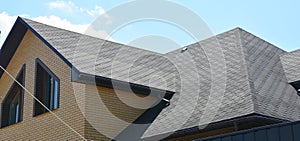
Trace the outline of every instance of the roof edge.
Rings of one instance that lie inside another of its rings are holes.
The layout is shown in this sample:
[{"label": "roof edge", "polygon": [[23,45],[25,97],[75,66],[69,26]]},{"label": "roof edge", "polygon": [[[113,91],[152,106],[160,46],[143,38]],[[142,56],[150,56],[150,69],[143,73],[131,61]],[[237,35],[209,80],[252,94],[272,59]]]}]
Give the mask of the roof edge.
[{"label": "roof edge", "polygon": [[[267,116],[259,114],[254,113],[250,114],[249,114],[238,117],[236,117],[220,121],[209,123],[211,124],[204,125],[200,125],[192,127],[179,130],[171,134],[169,133],[160,134],[152,136],[145,137],[142,139],[147,140],[149,140],[158,138],[161,136],[167,135],[169,134],[171,135],[165,138],[166,140],[175,138],[180,137],[180,135],[194,134],[199,132],[216,128],[217,130],[219,126],[224,125],[230,124],[236,122],[242,122],[253,119],[258,119],[272,121],[280,123],[285,123],[290,121]],[[257,128],[261,128],[259,127],[254,127]],[[204,126],[205,128],[202,127]],[[204,129],[207,128],[209,129]],[[252,129],[247,129],[250,130]],[[240,130],[239,132],[241,132]]]},{"label": "roof edge", "polygon": [[86,84],[89,84],[111,88],[124,91],[131,92],[137,94],[147,95],[145,96],[151,95],[156,97],[160,99],[163,99],[170,100],[175,92],[147,86],[134,83],[128,82],[123,81],[109,78],[95,75],[90,74],[81,72],[76,69],[77,68],[72,68],[71,75],[71,81],[74,82]]},{"label": "roof edge", "polygon": [[265,42],[273,47],[283,51],[283,52],[287,52],[287,51],[280,48],[276,45],[275,45],[260,37],[244,29],[240,27],[237,27],[232,30],[239,30],[240,32],[244,32],[253,36],[263,41],[264,42]]},{"label": "roof edge", "polygon": [[193,141],[200,141],[213,140],[219,138],[225,137],[228,136],[232,136],[242,134],[244,134],[260,130],[273,128],[280,127],[288,125],[291,125],[300,123],[300,121],[296,121],[292,122],[284,121],[286,122],[282,122],[280,123],[274,124],[263,126],[261,126],[249,129],[233,132],[232,133],[222,134],[214,136],[203,138],[197,139]]},{"label": "roof edge", "polygon": [[73,68],[74,66],[60,53],[45,39],[35,30],[25,21],[20,17],[18,15],[17,21],[19,21],[24,25],[32,32],[44,43],[56,54],[70,67]]},{"label": "roof edge", "polygon": [[[0,51],[0,65],[5,69],[6,69],[15,53],[20,44],[23,39],[24,35],[26,34],[27,30],[26,26],[19,22],[18,17],[8,35],[4,42]],[[0,70],[0,78],[1,78],[4,72],[4,70]],[[17,32],[17,34],[14,33]]]},{"label": "roof edge", "polygon": [[[73,66],[71,62],[68,60],[59,52],[45,39],[24,20],[19,16],[18,16],[13,26],[0,51],[0,64],[5,70],[10,62],[10,61],[18,47],[24,37],[27,30],[30,30],[37,37],[48,47],[57,55],[71,68],[72,74],[72,80],[70,81],[89,84],[94,82],[98,85],[110,88],[124,89],[125,85],[128,85],[128,82],[117,80],[100,76],[95,76],[91,74],[86,74],[78,71],[78,69]],[[175,93],[171,91],[158,89],[159,88],[154,88],[138,84],[133,83],[129,83],[130,88],[132,88],[132,91],[147,95],[148,94],[152,91],[154,91],[158,93],[165,93],[167,98],[168,97],[169,97]],[[0,70],[0,79],[4,71]],[[78,76],[76,76],[73,74],[75,71]],[[12,48],[9,43],[14,44]],[[16,35],[15,32],[19,32]],[[92,77],[92,81],[90,81],[91,79]],[[96,77],[96,82],[95,80]]]}]

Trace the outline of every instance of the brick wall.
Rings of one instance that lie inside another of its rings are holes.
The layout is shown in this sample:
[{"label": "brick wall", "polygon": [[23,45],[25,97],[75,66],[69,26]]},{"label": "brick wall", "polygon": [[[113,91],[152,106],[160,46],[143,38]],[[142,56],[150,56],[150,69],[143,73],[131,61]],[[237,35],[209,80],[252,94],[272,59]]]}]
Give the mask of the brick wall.
[{"label": "brick wall", "polygon": [[[82,113],[91,117],[95,121],[99,121],[95,127],[101,126],[102,129],[106,129],[104,134],[111,135],[115,135],[123,129],[145,111],[144,109],[134,108],[121,101],[119,97],[125,98],[127,102],[129,101],[137,105],[151,105],[156,98],[149,98],[145,100],[140,100],[138,96],[127,92],[123,92],[119,91],[118,97],[113,89],[99,87],[71,82],[71,68],[40,40],[31,32],[27,31],[15,54],[7,68],[8,73],[9,72],[15,77],[20,70],[23,64],[26,64],[25,81],[25,87],[34,95],[35,63],[35,59],[38,58],[60,79],[60,104],[58,109],[53,111],[53,112],[80,134],[84,136],[88,139],[99,140],[111,140],[95,130],[84,117]],[[80,136],[70,129],[49,112],[35,117],[33,117],[33,98],[30,94],[25,92],[24,95],[23,121],[19,123],[5,127],[0,129],[0,140],[50,140],[81,140]],[[0,79],[0,99],[1,103],[7,93],[13,82],[13,81],[5,72]],[[128,123],[124,122],[120,123],[111,121],[110,116],[103,113],[103,108],[100,108],[93,102],[100,103],[94,100],[94,96],[100,96],[104,104],[109,109],[108,111],[120,119],[119,121],[127,121]]]},{"label": "brick wall", "polygon": [[[86,85],[85,106],[85,115],[88,116],[87,120],[85,123],[85,134],[86,138],[96,140],[103,140],[104,136],[98,132],[99,131],[105,135],[112,138],[116,136],[124,129],[130,124],[138,118],[145,110],[144,108],[150,106],[155,102],[156,98],[152,97],[144,97],[144,98],[140,95],[136,95],[128,92],[120,91],[102,87],[97,87],[90,85]],[[95,127],[98,131],[94,129]],[[92,127],[90,123],[92,123]]]},{"label": "brick wall", "polygon": [[[78,107],[74,96],[71,81],[71,72],[69,67],[59,57],[31,32],[29,30],[24,37],[10,63],[7,68],[7,71],[11,73],[15,77],[20,70],[23,64],[26,64],[25,81],[25,86],[33,95],[34,93],[35,65],[35,59],[38,58],[60,79],[60,108],[54,111],[53,112],[78,132],[83,135],[84,131],[83,125],[84,121],[83,117]],[[28,139],[48,140],[52,139],[54,140],[61,139],[65,140],[70,139],[81,139],[76,133],[71,130],[50,113],[46,113],[35,117],[33,117],[33,105],[34,101],[32,96],[28,93],[24,92],[23,122],[22,122],[9,126],[0,129],[0,140],[6,140],[11,139],[15,140]],[[7,93],[13,82],[13,81],[5,72],[0,79],[0,97],[1,102]]]}]

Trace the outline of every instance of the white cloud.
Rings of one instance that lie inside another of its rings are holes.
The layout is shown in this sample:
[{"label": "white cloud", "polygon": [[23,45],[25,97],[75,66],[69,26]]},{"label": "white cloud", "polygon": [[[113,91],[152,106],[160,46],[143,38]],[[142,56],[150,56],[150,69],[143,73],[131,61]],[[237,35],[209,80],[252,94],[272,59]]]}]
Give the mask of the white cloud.
[{"label": "white cloud", "polygon": [[70,2],[60,1],[53,1],[55,2],[51,2],[48,4],[50,9],[58,9],[66,11],[69,13],[72,13],[73,11],[78,9],[77,5],[76,7],[75,4],[73,2],[69,1]]},{"label": "white cloud", "polygon": [[69,21],[65,19],[61,19],[61,18],[57,16],[53,16],[54,15],[50,16],[41,16],[33,18],[31,18],[32,20],[40,22],[45,24],[54,26],[60,28],[76,32],[83,33],[84,33],[87,28],[88,28],[89,24],[74,24]]},{"label": "white cloud", "polygon": [[97,5],[96,5],[93,10],[89,10],[81,9],[84,11],[89,15],[93,17],[100,16],[104,17],[106,21],[104,22],[107,24],[111,24],[112,22],[112,17],[107,14],[103,8]]},{"label": "white cloud", "polygon": [[[27,15],[23,14],[24,17],[31,19],[35,21],[40,22],[45,24],[54,26],[60,28],[76,32],[81,33],[100,38],[110,40],[112,40],[106,32],[101,30],[99,31],[90,30],[89,25],[90,24],[74,24],[69,21],[65,19],[63,19],[57,16],[42,16],[31,18]],[[1,49],[2,45],[7,37],[17,17],[18,16],[13,16],[9,15],[5,12],[1,12],[3,13],[0,13],[0,29],[1,33],[0,40],[0,47]]]},{"label": "white cloud", "polygon": [[86,10],[87,13],[92,16],[98,16],[104,14],[105,14],[105,10],[101,7],[97,5],[96,5],[94,9],[92,10]]},{"label": "white cloud", "polygon": [[[32,19],[29,15],[23,14],[21,15],[19,15],[19,16],[28,18],[39,22],[57,27],[68,30],[85,34],[85,33],[91,36],[92,36],[109,40],[113,40],[108,34],[105,30],[101,30],[97,31],[91,28],[88,28],[90,24],[74,24],[67,20],[54,15],[50,16],[44,16],[32,17]],[[102,7],[97,5],[92,9],[88,9],[75,5],[72,1],[68,1],[58,0],[59,1],[55,1],[48,3],[48,7],[51,9],[56,10],[60,10],[69,14],[74,14],[79,13],[88,16],[95,17],[100,16],[100,15],[104,17],[105,21],[102,22],[106,24],[110,24],[113,22],[112,17],[110,17]],[[10,15],[6,12],[2,12],[1,14],[0,12],[0,29],[1,33],[0,38],[0,48],[1,48],[17,17],[18,16]]]},{"label": "white cloud", "polygon": [[38,16],[40,17],[32,18],[31,18],[32,20],[40,22],[45,24],[54,26],[60,28],[76,32],[84,34],[98,38],[109,40],[113,41],[113,40],[106,31],[102,30],[96,30],[89,25],[91,24],[73,24],[69,21],[65,19],[61,19],[60,17],[54,16]]},{"label": "white cloud", "polygon": [[106,18],[109,18],[109,15],[107,15],[104,9],[100,6],[97,5],[93,8],[95,9],[87,9],[76,5],[71,1],[65,2],[67,1],[58,0],[60,1],[56,1],[48,3],[48,7],[51,9],[58,9],[69,13],[70,14],[74,14],[78,12],[89,15],[90,16],[94,17],[102,15]]}]

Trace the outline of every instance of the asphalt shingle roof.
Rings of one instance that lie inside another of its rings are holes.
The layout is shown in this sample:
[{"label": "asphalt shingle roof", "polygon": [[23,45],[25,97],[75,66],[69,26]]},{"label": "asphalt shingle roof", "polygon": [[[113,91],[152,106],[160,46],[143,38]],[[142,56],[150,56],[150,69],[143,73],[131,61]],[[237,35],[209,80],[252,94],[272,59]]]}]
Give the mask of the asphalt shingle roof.
[{"label": "asphalt shingle roof", "polygon": [[[28,19],[22,19],[39,34],[75,67],[82,72],[135,83],[143,85],[151,86],[176,92],[171,100],[171,104],[163,110],[149,127],[143,135],[143,137],[147,137],[182,129],[199,126],[210,122],[214,122],[250,114],[255,113],[281,119],[294,120],[300,120],[300,100],[294,88],[288,84],[288,80],[291,81],[295,78],[296,74],[292,73],[295,64],[284,62],[285,70],[280,59],[280,55],[286,52],[263,40],[239,28],[234,29],[216,36],[187,46],[188,50],[184,52],[178,49],[168,53],[162,54],[108,41],[42,24]],[[209,55],[214,56],[223,55],[225,62],[220,62],[212,58],[208,58]],[[297,57],[287,55],[281,57],[287,60],[292,59]],[[211,49],[218,46],[218,52]]]},{"label": "asphalt shingle roof", "polygon": [[288,80],[288,82],[292,82],[300,80],[300,71],[298,71],[300,68],[300,62],[297,60],[300,60],[300,50],[296,50],[291,52],[282,54],[281,57],[282,64],[284,68],[285,74]]},{"label": "asphalt shingle roof", "polygon": [[155,82],[161,82],[159,81],[152,80],[154,75],[161,76],[169,76],[172,74],[169,70],[170,68],[164,65],[169,65],[165,57],[164,59],[161,54],[125,45],[77,33],[61,29],[43,24],[27,19],[23,18],[25,21],[60,53],[77,69],[81,72],[94,75],[101,76],[134,83],[149,86],[149,80],[154,87],[163,89],[172,90],[173,89],[172,85],[166,88],[159,83],[152,83]]}]

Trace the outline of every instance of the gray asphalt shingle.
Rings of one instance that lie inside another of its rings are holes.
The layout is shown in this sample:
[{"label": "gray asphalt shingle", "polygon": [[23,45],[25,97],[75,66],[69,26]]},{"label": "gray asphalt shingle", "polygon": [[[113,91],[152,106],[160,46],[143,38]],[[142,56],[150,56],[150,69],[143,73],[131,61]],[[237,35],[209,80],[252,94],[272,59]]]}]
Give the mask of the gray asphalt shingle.
[{"label": "gray asphalt shingle", "polygon": [[294,89],[287,83],[296,80],[300,80],[300,73],[299,62],[294,60],[299,60],[300,51],[288,53],[261,39],[239,28],[234,29],[216,36],[187,46],[188,50],[184,52],[178,49],[168,53],[162,54],[112,42],[65,30],[39,23],[23,18],[27,23],[73,65],[82,72],[154,87],[174,91],[176,92],[171,100],[171,105],[165,108],[148,128],[142,137],[147,137],[182,129],[199,126],[211,122],[215,122],[254,113],[282,119],[293,120],[300,120],[300,108],[299,97]]}]

